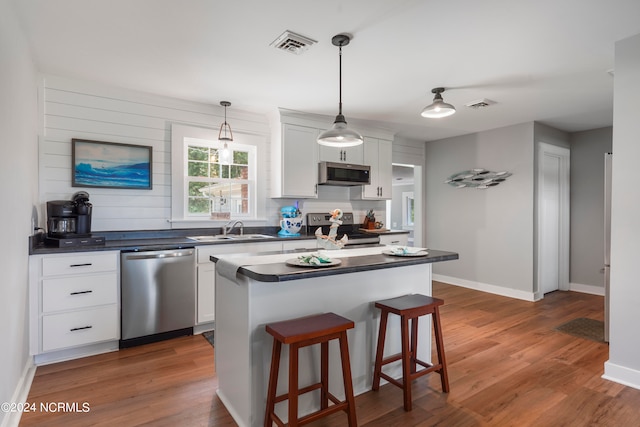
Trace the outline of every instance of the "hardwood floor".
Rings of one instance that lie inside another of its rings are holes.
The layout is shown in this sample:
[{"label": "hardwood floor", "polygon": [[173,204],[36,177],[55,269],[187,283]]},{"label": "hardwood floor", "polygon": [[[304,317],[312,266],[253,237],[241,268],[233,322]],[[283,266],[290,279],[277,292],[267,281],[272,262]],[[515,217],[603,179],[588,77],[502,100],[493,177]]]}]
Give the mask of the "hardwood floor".
[{"label": "hardwood floor", "polygon": [[[521,301],[434,282],[434,295],[445,300],[441,313],[451,392],[442,394],[439,376],[435,374],[416,380],[413,385],[413,411],[405,412],[402,407],[402,391],[388,383],[377,392],[369,392],[356,397],[358,421],[360,426],[609,426],[634,426],[640,423],[640,391],[601,379],[604,363],[608,358],[608,345],[571,336],[554,330],[556,326],[580,316],[603,320],[603,297],[571,292],[555,292],[536,303]],[[128,426],[232,426],[236,425],[214,392],[217,386],[213,351],[205,339],[198,335],[37,368],[28,402],[89,402],[90,412],[24,412],[20,426],[85,426],[89,425]],[[346,416],[341,412],[310,425],[331,427],[346,425]]]}]

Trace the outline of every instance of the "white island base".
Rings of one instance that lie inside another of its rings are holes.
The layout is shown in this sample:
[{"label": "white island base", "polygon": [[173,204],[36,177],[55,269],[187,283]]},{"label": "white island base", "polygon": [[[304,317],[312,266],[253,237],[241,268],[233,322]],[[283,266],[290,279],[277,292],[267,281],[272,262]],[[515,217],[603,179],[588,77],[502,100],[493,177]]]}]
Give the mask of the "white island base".
[{"label": "white island base", "polygon": [[[419,293],[431,296],[431,263],[420,264],[280,282],[260,282],[238,272],[235,282],[216,273],[216,295],[215,364],[218,381],[218,395],[237,423],[243,427],[263,425],[272,346],[272,337],[265,332],[265,324],[325,312],[333,312],[354,321],[356,327],[348,332],[349,349],[355,395],[371,390],[380,313],[374,306],[375,301],[413,293]],[[300,350],[299,387],[319,381],[319,346],[311,346]],[[329,387],[332,393],[341,400],[344,396],[338,342],[330,342]],[[420,319],[419,356],[428,363],[431,359],[431,316],[425,316]],[[398,316],[390,316],[384,356],[400,352],[400,325]],[[318,409],[319,393],[315,391],[299,397],[299,410],[302,415]],[[286,393],[288,373],[288,346],[284,346],[278,384],[278,394]],[[401,377],[401,366],[398,362],[386,366],[384,371],[397,378]],[[284,421],[287,417],[287,402],[276,404],[276,412]],[[338,251],[332,258],[350,256],[356,252]],[[282,261],[292,258],[292,254],[282,254]]]}]

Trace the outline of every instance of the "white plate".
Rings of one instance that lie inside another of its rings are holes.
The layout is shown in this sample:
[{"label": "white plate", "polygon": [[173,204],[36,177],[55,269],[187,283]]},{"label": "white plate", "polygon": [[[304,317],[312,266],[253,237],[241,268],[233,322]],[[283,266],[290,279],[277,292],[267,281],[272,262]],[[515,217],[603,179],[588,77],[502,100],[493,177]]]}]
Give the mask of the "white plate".
[{"label": "white plate", "polygon": [[341,264],[341,259],[334,259],[327,263],[315,264],[310,264],[302,261],[296,258],[297,259],[290,259],[285,261],[286,264],[290,266],[317,268],[336,266]]},{"label": "white plate", "polygon": [[418,257],[427,256],[429,252],[425,251],[412,252],[404,253],[400,253],[392,251],[383,251],[382,253],[386,255],[404,257]]}]

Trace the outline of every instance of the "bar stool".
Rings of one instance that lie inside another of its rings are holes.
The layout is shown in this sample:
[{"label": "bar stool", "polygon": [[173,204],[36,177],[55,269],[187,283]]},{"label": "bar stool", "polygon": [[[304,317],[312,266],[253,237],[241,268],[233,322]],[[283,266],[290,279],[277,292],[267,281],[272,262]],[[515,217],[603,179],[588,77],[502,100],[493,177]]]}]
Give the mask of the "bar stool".
[{"label": "bar stool", "polygon": [[[443,300],[418,294],[412,294],[399,297],[375,302],[375,307],[381,309],[381,317],[374,371],[372,390],[379,390],[381,378],[403,389],[405,411],[411,411],[412,407],[411,388],[411,382],[415,379],[432,372],[440,373],[443,392],[449,392],[449,386],[442,335],[438,306],[445,304]],[[432,314],[438,359],[438,364],[429,364],[418,359],[417,351],[418,335],[418,317]],[[383,359],[384,346],[387,325],[389,312],[401,316],[401,352]],[[382,366],[401,359],[402,361],[402,381],[397,380],[382,372]],[[411,320],[411,341],[409,341],[409,320]],[[417,365],[427,368],[417,372]]]},{"label": "bar stool", "polygon": [[[357,427],[355,405],[346,331],[354,327],[354,322],[350,320],[333,313],[325,313],[317,315],[299,318],[265,325],[266,331],[274,337],[274,342],[272,354],[264,426],[271,427],[274,421],[279,426],[285,425],[275,413],[275,404],[288,399],[288,426],[294,426],[303,425],[341,410],[347,413],[349,427]],[[320,382],[300,389],[298,385],[298,349],[314,344],[321,344],[321,366]],[[345,401],[339,401],[328,389],[329,341],[339,339],[345,396]],[[316,389],[320,389],[320,410],[298,419],[298,396]],[[289,344],[289,379],[288,392],[276,397],[281,350],[282,344]],[[335,404],[329,407],[329,400]]]}]

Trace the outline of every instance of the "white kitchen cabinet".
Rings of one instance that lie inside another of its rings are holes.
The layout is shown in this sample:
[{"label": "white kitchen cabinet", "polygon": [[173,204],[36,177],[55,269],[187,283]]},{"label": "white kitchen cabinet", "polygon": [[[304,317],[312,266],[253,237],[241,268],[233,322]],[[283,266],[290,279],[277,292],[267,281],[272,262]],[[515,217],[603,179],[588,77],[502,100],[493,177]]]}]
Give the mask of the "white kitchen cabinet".
[{"label": "white kitchen cabinet", "polygon": [[[72,358],[74,353],[83,355],[117,349],[120,335],[119,272],[119,250],[106,252],[89,252],[43,255],[34,255],[29,258],[30,314],[30,351],[36,358],[36,363],[40,362]],[[99,342],[106,345],[95,347]]]},{"label": "white kitchen cabinet", "polygon": [[369,137],[365,137],[364,146],[364,164],[371,166],[371,184],[362,187],[362,199],[377,200],[384,200],[392,198],[392,141]]},{"label": "white kitchen cabinet", "polygon": [[380,240],[380,244],[387,245],[391,245],[408,246],[408,239],[409,233],[399,233],[397,234],[379,234]]},{"label": "white kitchen cabinet", "polygon": [[319,161],[323,161],[340,163],[363,164],[363,144],[357,146],[340,148],[321,145],[319,145]]},{"label": "white kitchen cabinet", "polygon": [[196,314],[197,324],[203,324],[215,321],[215,264],[209,260],[211,255],[238,253],[247,253],[277,251],[282,250],[282,241],[275,241],[273,242],[237,243],[228,243],[216,245],[205,245],[196,247],[197,263],[197,301]]},{"label": "white kitchen cabinet", "polygon": [[304,239],[300,240],[282,241],[282,250],[286,251],[289,250],[314,250],[318,249],[317,243],[316,239]]},{"label": "white kitchen cabinet", "polygon": [[272,197],[311,198],[317,198],[318,160],[318,149],[317,138],[319,130],[317,128],[302,126],[294,124],[281,124],[281,138],[272,140],[272,163],[273,170]]}]

